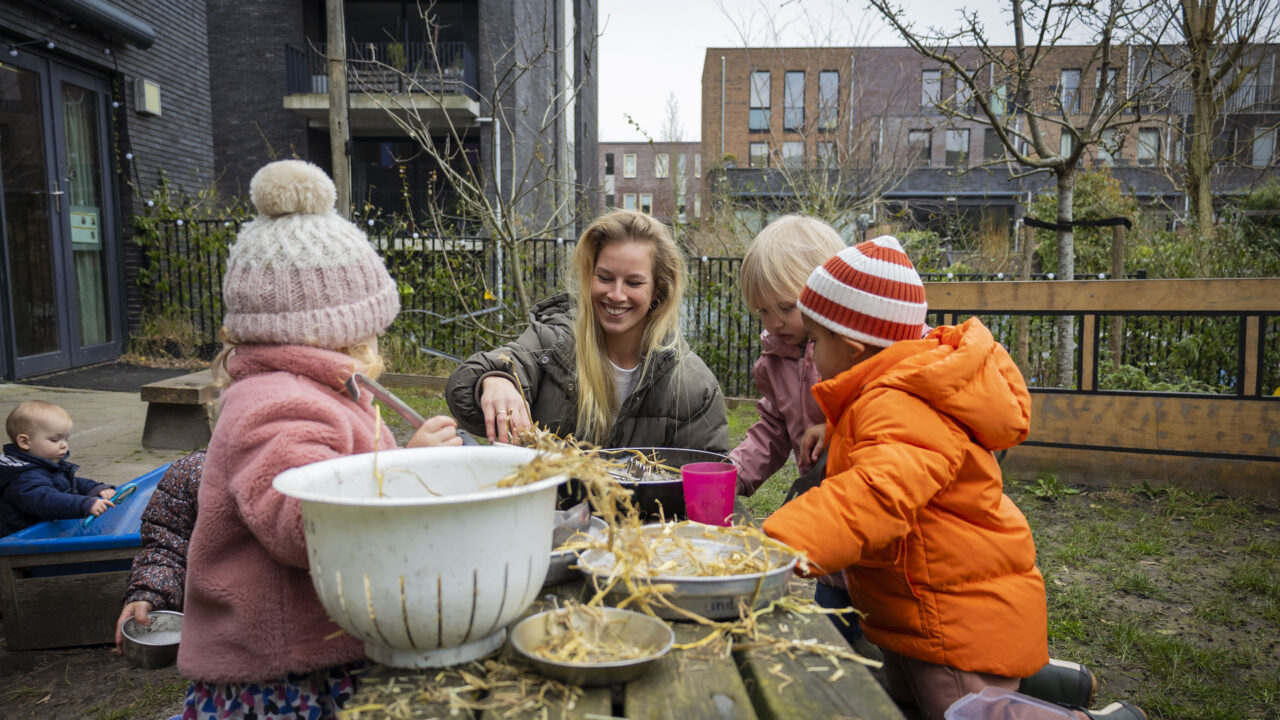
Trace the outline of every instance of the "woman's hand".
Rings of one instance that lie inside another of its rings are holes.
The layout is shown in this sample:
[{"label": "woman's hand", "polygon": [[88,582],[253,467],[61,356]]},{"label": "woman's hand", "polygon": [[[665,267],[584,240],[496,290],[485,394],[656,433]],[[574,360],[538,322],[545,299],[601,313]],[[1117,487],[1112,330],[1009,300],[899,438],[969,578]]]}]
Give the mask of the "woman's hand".
[{"label": "woman's hand", "polygon": [[518,388],[508,379],[496,375],[483,379],[480,405],[484,415],[488,440],[506,443],[512,442],[515,434],[529,427],[531,423],[528,409]]},{"label": "woman's hand", "polygon": [[422,447],[455,446],[462,445],[462,439],[458,436],[456,422],[453,418],[442,415],[437,415],[424,421],[409,441],[406,447]]},{"label": "woman's hand", "polygon": [[801,442],[801,450],[808,457],[810,462],[816,462],[821,456],[822,452],[825,448],[825,442],[826,424],[819,424],[807,428],[802,435]]},{"label": "woman's hand", "polygon": [[122,634],[122,624],[131,618],[140,624],[148,626],[152,623],[148,615],[153,608],[152,604],[147,601],[135,601],[125,605],[115,625],[115,632],[114,637],[117,656],[121,654]]}]

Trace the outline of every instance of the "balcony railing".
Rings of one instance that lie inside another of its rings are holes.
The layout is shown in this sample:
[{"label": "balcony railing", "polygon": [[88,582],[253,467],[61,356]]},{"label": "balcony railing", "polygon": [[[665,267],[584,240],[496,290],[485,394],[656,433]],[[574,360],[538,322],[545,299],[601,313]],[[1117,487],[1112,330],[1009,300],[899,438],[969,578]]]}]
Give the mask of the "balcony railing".
[{"label": "balcony railing", "polygon": [[[470,46],[462,42],[446,42],[433,46],[426,43],[372,42],[350,42],[347,49],[348,86],[354,91],[368,93],[408,94],[413,93],[465,95],[476,99],[477,75],[475,54]],[[286,93],[328,93],[328,68],[325,44],[312,44],[304,48],[286,44]]]},{"label": "balcony railing", "polygon": [[[1033,88],[1029,101],[1031,109],[1038,113],[1055,116],[1065,111],[1070,116],[1088,115],[1092,111],[1097,91],[1092,85],[1075,88],[1048,85]],[[1193,93],[1182,85],[1147,88],[1134,92],[1122,110],[1125,114],[1158,115],[1190,115],[1193,110]],[[1242,87],[1227,100],[1222,110],[1223,114],[1280,113],[1280,87],[1270,85],[1250,84]],[[972,104],[962,107],[956,106],[956,98],[943,98],[936,103],[922,104],[920,115],[944,114],[946,108],[971,113],[975,111]],[[987,98],[997,113],[1015,113],[1019,108],[1011,93],[988,91]],[[1109,105],[1125,101],[1122,94],[1108,93],[1101,99]],[[915,116],[911,111],[900,115]]]}]

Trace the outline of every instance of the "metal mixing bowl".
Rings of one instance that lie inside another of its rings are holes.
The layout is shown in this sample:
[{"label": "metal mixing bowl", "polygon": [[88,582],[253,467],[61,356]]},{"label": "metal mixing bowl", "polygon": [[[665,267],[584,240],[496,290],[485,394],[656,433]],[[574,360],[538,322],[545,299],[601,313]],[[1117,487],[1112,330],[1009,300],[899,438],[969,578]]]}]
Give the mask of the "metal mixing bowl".
[{"label": "metal mixing bowl", "polygon": [[[682,479],[678,472],[668,481],[620,482],[621,486],[634,492],[633,501],[643,517],[650,518],[664,517],[668,520],[685,518],[685,505]],[[601,456],[613,460],[624,461],[638,451],[651,458],[657,457],[662,463],[678,470],[685,465],[698,462],[729,462],[727,456],[712,452],[677,448],[645,447],[630,448],[612,448],[601,450]],[[585,492],[580,483],[572,479],[561,487],[561,506],[566,507],[585,498]]]},{"label": "metal mixing bowl", "polygon": [[[569,684],[584,686],[595,686],[629,682],[641,676],[658,660],[670,651],[675,639],[673,630],[663,621],[641,613],[613,608],[593,608],[589,611],[573,608],[566,608],[537,613],[516,624],[510,632],[510,641],[513,648],[545,675]],[[598,621],[592,616],[601,612],[609,632],[649,652],[642,657],[611,662],[589,663],[570,663],[551,660],[539,656],[533,650],[548,641],[555,620],[569,613],[574,628]]]},{"label": "metal mixing bowl", "polygon": [[166,667],[176,662],[179,646],[179,639],[183,622],[182,612],[160,610],[149,612],[150,626],[140,624],[131,617],[122,624],[122,635],[121,650],[124,657],[129,663],[139,668],[152,669]]}]

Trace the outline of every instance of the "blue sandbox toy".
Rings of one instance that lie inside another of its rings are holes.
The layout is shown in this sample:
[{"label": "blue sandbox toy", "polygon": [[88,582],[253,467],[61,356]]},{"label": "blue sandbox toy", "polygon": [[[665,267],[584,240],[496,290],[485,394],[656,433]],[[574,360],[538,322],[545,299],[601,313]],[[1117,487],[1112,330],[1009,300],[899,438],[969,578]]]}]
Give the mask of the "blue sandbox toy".
[{"label": "blue sandbox toy", "polygon": [[0,539],[0,608],[3,612],[5,642],[10,650],[36,649],[112,642],[114,631],[113,623],[119,613],[132,559],[141,550],[141,517],[168,465],[164,465],[116,488],[115,505],[100,516],[42,522]]}]

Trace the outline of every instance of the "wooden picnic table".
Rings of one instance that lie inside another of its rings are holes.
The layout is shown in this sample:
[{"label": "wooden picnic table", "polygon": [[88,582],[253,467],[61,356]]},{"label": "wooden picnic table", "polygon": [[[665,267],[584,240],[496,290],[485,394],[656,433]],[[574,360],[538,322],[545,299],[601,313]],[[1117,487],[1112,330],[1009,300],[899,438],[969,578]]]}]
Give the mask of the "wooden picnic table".
[{"label": "wooden picnic table", "polygon": [[[803,720],[845,718],[865,720],[902,720],[903,715],[863,664],[804,653],[791,657],[762,648],[735,649],[729,653],[714,644],[706,647],[672,651],[642,677],[624,686],[585,688],[583,696],[570,710],[552,702],[545,716],[539,710],[512,714],[495,710],[454,715],[446,705],[413,704],[394,713],[366,710],[341,713],[341,717],[357,720],[380,720],[384,718],[474,718],[484,720],[507,718],[570,718],[578,720],[606,720],[617,717],[632,720],[714,720],[767,718]],[[827,617],[819,615],[797,615],[776,611],[760,617],[760,628],[769,635],[809,640],[845,647],[843,639]],[[390,686],[423,687],[439,676],[439,670],[402,670],[371,664],[359,691],[346,705],[348,710],[370,705],[373,688]],[[677,644],[695,642],[710,631],[696,623],[672,622]],[[584,584],[581,580],[546,589],[558,599],[583,599]],[[546,599],[536,602],[528,614],[551,608]]]}]

